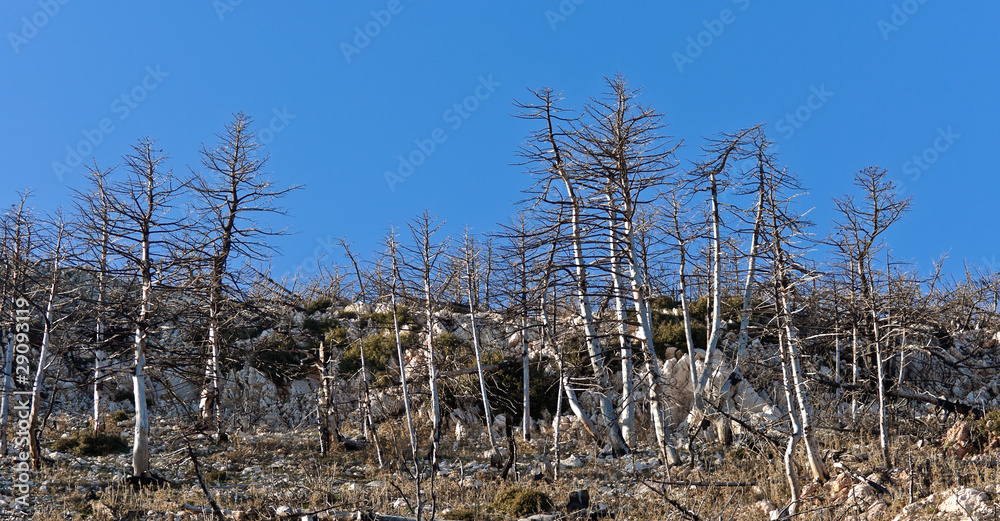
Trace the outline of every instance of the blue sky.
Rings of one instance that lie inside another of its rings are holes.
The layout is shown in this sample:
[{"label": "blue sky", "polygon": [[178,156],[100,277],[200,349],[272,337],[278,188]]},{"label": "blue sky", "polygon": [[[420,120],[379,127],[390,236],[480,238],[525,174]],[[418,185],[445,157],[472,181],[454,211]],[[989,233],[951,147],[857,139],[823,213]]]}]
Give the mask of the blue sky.
[{"label": "blue sky", "polygon": [[[306,185],[285,199],[291,236],[279,239],[274,271],[311,270],[317,255],[342,260],[328,241],[343,235],[364,255],[374,249],[392,223],[400,225],[426,208],[448,221],[448,233],[458,234],[465,225],[483,233],[508,218],[528,181],[514,155],[531,124],[513,117],[512,99],[525,97],[528,88],[550,87],[565,94],[567,107],[577,108],[604,91],[604,77],[620,73],[643,92],[641,100],[664,113],[671,134],[684,140],[680,160],[696,159],[703,137],[766,122],[785,164],[799,173],[820,235],[829,229],[831,198],[850,191],[853,173],[868,165],[883,165],[914,199],[913,209],[890,236],[895,255],[929,271],[932,259],[950,250],[950,269],[960,271],[962,262],[1000,270],[1000,245],[996,214],[1000,182],[990,153],[997,145],[1000,34],[995,29],[1000,3],[949,3],[939,0],[819,2],[766,2],[755,0],[688,2],[544,0],[449,4],[409,0],[346,2],[258,2],[227,0],[175,3],[7,0],[0,20],[0,116],[4,122],[0,144],[0,205],[13,203],[16,191],[31,187],[36,207],[44,210],[68,203],[70,188],[83,186],[74,151],[85,163],[114,164],[140,136],[155,137],[178,174],[195,165],[201,142],[211,143],[236,110],[251,114],[268,142],[271,176],[279,185]],[[399,170],[399,156],[427,156],[403,182],[390,187],[384,173]]]}]

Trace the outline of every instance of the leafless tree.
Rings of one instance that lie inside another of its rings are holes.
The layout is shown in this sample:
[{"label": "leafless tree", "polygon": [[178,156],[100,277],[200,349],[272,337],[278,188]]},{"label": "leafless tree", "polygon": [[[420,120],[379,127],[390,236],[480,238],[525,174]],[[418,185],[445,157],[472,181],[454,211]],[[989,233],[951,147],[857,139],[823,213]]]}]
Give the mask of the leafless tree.
[{"label": "leafless tree", "polygon": [[222,311],[226,301],[239,293],[239,268],[232,268],[233,261],[251,262],[264,260],[267,253],[274,250],[267,240],[285,231],[271,229],[260,221],[265,215],[284,215],[285,210],[277,205],[277,201],[297,187],[279,188],[269,179],[265,170],[267,155],[261,155],[262,146],[252,128],[251,117],[238,112],[218,137],[219,142],[213,149],[203,144],[201,152],[203,171],[197,176],[193,188],[197,198],[197,211],[205,228],[204,250],[208,257],[207,295],[208,299],[208,334],[209,354],[206,365],[205,384],[199,406],[200,417],[209,425],[214,424],[218,441],[223,442],[226,438],[221,406],[221,378],[219,365],[223,339],[222,328],[224,320]]}]

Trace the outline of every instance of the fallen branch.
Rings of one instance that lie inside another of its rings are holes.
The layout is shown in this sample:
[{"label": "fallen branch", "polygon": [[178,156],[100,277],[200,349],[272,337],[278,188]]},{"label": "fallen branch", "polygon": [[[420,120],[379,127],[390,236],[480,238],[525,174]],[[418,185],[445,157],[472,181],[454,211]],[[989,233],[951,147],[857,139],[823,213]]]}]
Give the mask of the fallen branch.
[{"label": "fallen branch", "polygon": [[753,486],[757,484],[757,481],[720,482],[692,481],[662,481],[652,480],[653,483],[664,486],[675,487],[683,486],[684,487],[692,486],[697,487],[742,487]]},{"label": "fallen branch", "polygon": [[[888,396],[930,404],[940,407],[946,411],[978,419],[982,417],[982,412],[974,407],[969,405],[922,393],[908,391],[896,389],[887,389],[883,391]],[[840,383],[820,377],[815,377],[816,382],[832,388],[838,388],[846,390],[860,391],[872,394],[878,393],[874,387],[852,384]]]}]

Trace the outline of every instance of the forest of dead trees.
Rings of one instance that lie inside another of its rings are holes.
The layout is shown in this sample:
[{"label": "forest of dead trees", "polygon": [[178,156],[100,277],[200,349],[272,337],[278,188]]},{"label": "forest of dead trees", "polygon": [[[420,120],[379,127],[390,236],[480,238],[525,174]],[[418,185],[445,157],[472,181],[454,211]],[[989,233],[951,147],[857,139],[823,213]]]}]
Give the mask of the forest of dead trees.
[{"label": "forest of dead trees", "polygon": [[[327,260],[315,274],[274,280],[269,267],[271,237],[283,234],[281,197],[295,188],[267,169],[267,157],[248,117],[240,113],[201,149],[199,165],[176,166],[151,138],[138,141],[126,156],[89,167],[85,184],[58,211],[37,213],[28,190],[2,215],[0,309],[4,376],[0,454],[8,454],[13,390],[30,391],[29,437],[32,465],[41,468],[47,416],[84,398],[93,430],[102,431],[117,382],[130,382],[134,431],[131,476],[152,479],[150,417],[159,414],[182,419],[189,431],[225,444],[237,423],[222,397],[228,374],[253,366],[279,385],[295,378],[315,380],[316,451],[377,450],[379,462],[402,457],[402,466],[437,466],[444,427],[453,409],[471,410],[487,432],[498,466],[508,454],[508,442],[492,423],[500,413],[519,438],[537,436],[541,417],[573,415],[599,451],[621,457],[641,448],[655,450],[662,464],[677,465],[695,457],[698,440],[732,441],[734,431],[780,444],[793,505],[801,489],[795,461],[819,482],[831,474],[816,442],[817,428],[869,425],[877,434],[881,460],[891,465],[893,429],[904,419],[935,412],[980,416],[997,406],[995,395],[976,403],[950,392],[957,374],[986,368],[981,357],[996,351],[1000,319],[1000,274],[968,266],[959,277],[941,268],[929,276],[893,256],[885,233],[906,216],[911,200],[899,196],[886,170],[873,166],[854,172],[854,191],[832,198],[834,222],[814,224],[796,199],[805,193],[792,169],[781,164],[762,124],[686,142],[669,135],[663,117],[620,77],[607,80],[607,92],[572,112],[551,89],[534,91],[516,104],[516,115],[533,128],[518,153],[528,186],[509,220],[490,233],[444,237],[443,222],[428,211],[387,232],[380,250],[364,257],[342,239],[343,263]],[[405,455],[383,450],[371,401],[376,393],[397,395],[410,444]],[[780,415],[765,425],[743,414],[731,390],[744,381],[773,403]],[[667,360],[688,363],[681,422]],[[30,308],[30,329],[21,334],[15,312],[21,303]],[[442,321],[467,323],[469,335],[456,337]],[[958,342],[973,354],[959,359],[947,353]],[[29,361],[30,379],[17,379],[16,368]]]}]

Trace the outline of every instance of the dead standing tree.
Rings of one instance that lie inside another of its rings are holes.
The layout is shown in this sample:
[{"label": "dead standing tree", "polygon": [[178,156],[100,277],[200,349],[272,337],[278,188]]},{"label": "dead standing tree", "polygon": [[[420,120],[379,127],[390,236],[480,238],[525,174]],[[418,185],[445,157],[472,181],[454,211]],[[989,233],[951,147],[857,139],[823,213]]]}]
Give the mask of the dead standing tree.
[{"label": "dead standing tree", "polygon": [[222,348],[223,306],[240,291],[237,281],[239,270],[232,267],[234,261],[253,262],[266,260],[266,255],[274,249],[268,242],[269,238],[283,234],[284,230],[274,230],[258,221],[264,216],[285,214],[285,210],[276,205],[277,200],[298,187],[278,188],[268,178],[265,169],[268,156],[260,154],[262,146],[252,128],[251,117],[238,112],[218,137],[219,143],[211,149],[203,144],[201,152],[203,171],[197,176],[193,187],[200,221],[205,228],[204,250],[208,258],[207,290],[209,355],[206,362],[205,383],[199,405],[199,413],[202,421],[215,427],[217,439],[220,443],[227,440],[221,406],[221,376],[219,366]]},{"label": "dead standing tree", "polygon": [[438,261],[448,248],[448,239],[439,242],[436,236],[444,222],[431,215],[427,210],[409,224],[413,244],[408,245],[405,250],[411,260],[403,263],[409,271],[413,272],[420,286],[418,293],[422,293],[425,317],[428,375],[432,424],[430,461],[433,467],[437,468],[442,423],[438,385],[438,375],[435,357],[434,334],[434,304],[439,301],[438,292],[445,285],[441,279],[441,271],[438,267]]},{"label": "dead standing tree", "polygon": [[598,386],[597,394],[604,428],[613,453],[618,456],[628,454],[630,450],[623,438],[614,405],[607,393],[609,386],[608,370],[604,361],[604,352],[599,342],[588,283],[589,260],[586,254],[591,240],[590,231],[596,227],[588,226],[587,203],[585,196],[581,192],[580,171],[575,170],[565,142],[567,135],[559,126],[569,121],[561,116],[562,111],[556,105],[558,99],[549,88],[531,92],[535,99],[532,103],[516,103],[521,112],[517,117],[540,122],[542,128],[532,133],[530,141],[520,153],[539,180],[532,190],[538,204],[557,208],[566,207],[566,212],[556,212],[561,218],[558,225],[570,228],[567,239],[572,252],[571,267],[575,285],[575,296],[583,323],[584,341]]},{"label": "dead standing tree", "polygon": [[181,240],[181,234],[189,225],[185,219],[174,215],[172,204],[190,184],[186,181],[179,181],[172,172],[164,168],[165,156],[156,148],[153,140],[146,138],[133,145],[133,153],[125,156],[124,161],[127,172],[126,180],[113,186],[109,191],[117,225],[111,233],[113,254],[123,259],[128,275],[139,282],[137,309],[129,316],[134,334],[134,359],[132,379],[136,413],[132,456],[133,476],[141,480],[150,480],[149,413],[146,402],[146,367],[150,336],[155,329],[155,318],[160,310],[158,304],[171,287],[166,282],[186,259],[192,247]]},{"label": "dead standing tree", "polygon": [[[586,106],[584,121],[578,125],[571,140],[574,155],[585,184],[592,184],[591,192],[604,193],[609,234],[611,268],[619,321],[624,321],[621,293],[623,276],[628,285],[638,324],[638,338],[645,348],[646,369],[651,380],[649,387],[650,409],[660,457],[666,464],[676,464],[678,459],[672,444],[663,401],[664,385],[654,344],[652,318],[648,302],[650,296],[639,245],[637,227],[641,208],[654,200],[656,190],[667,182],[677,145],[671,145],[661,133],[664,127],[661,114],[639,103],[637,90],[631,89],[622,76],[607,80],[609,92],[604,99],[594,99]],[[632,354],[619,327],[624,362]],[[631,380],[632,376],[628,370],[622,380]],[[628,271],[621,268],[621,260]]]},{"label": "dead standing tree", "polygon": [[835,224],[836,228],[834,245],[856,275],[860,294],[861,306],[871,334],[870,340],[873,345],[879,406],[877,419],[879,427],[881,452],[886,465],[891,465],[886,427],[885,386],[886,375],[884,365],[885,334],[882,318],[885,307],[882,286],[886,284],[887,275],[883,276],[876,267],[880,257],[887,247],[882,236],[891,225],[898,221],[910,206],[910,198],[902,198],[897,194],[895,185],[887,176],[887,171],[876,167],[868,167],[858,172],[855,177],[855,184],[863,193],[863,200],[859,203],[849,196],[833,200],[841,220]]}]

